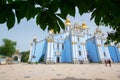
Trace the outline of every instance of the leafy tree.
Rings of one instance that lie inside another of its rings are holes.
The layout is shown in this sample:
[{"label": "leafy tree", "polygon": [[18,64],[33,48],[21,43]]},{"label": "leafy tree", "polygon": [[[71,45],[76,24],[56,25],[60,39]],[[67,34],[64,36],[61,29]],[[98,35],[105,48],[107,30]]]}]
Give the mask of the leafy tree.
[{"label": "leafy tree", "polygon": [[3,39],[3,44],[0,48],[0,54],[2,54],[6,56],[10,56],[10,57],[15,53],[16,49],[15,46],[16,48],[16,42],[12,41],[8,39]]},{"label": "leafy tree", "polygon": [[10,29],[14,26],[14,24],[16,19],[14,18],[17,18],[17,22],[20,23],[21,19],[26,18],[28,19],[26,20],[30,20],[30,19],[35,17],[36,18],[36,22],[44,31],[48,25],[48,27],[49,30],[52,29],[54,29],[55,33],[56,31],[60,31],[60,28],[64,29],[65,27],[61,19],[65,19],[68,14],[74,17],[75,15],[75,8],[76,6],[79,10],[80,15],[84,14],[85,13],[92,13],[91,18],[92,20],[93,18],[95,22],[99,27],[99,25],[103,25],[108,26],[114,29],[115,31],[113,34],[109,33],[108,38],[108,43],[112,41],[120,42],[120,22],[120,7],[119,9],[120,4],[120,0],[0,0],[0,23],[6,23],[9,30]]},{"label": "leafy tree", "polygon": [[24,62],[28,62],[29,56],[30,51],[26,51],[19,53],[23,55],[22,56],[21,61]]}]

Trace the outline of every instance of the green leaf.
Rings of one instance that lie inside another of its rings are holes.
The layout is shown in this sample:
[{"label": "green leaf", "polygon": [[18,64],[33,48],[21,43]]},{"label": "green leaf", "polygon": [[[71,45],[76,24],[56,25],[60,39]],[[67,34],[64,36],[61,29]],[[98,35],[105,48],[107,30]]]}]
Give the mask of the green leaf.
[{"label": "green leaf", "polygon": [[13,0],[7,0],[9,4],[13,2]]},{"label": "green leaf", "polygon": [[0,15],[0,23],[2,23],[2,24],[6,22],[6,17],[4,16],[1,17]]},{"label": "green leaf", "polygon": [[29,19],[34,18],[37,13],[39,13],[40,10],[39,9],[34,7],[36,5],[33,3],[34,2],[30,0],[31,2],[29,2],[25,5],[27,6],[23,6],[26,7],[25,14],[25,18],[26,16],[27,20],[31,20]]},{"label": "green leaf", "polygon": [[40,24],[40,18],[41,14],[39,13],[36,18],[36,21],[37,25]]},{"label": "green leaf", "polygon": [[26,15],[26,10],[27,2],[25,1],[17,1],[12,4],[14,6],[15,10],[16,17],[17,19],[17,23],[20,23],[21,19],[23,19]]},{"label": "green leaf", "polygon": [[7,10],[6,5],[0,5],[0,23],[5,23],[6,21],[6,19],[8,15],[8,8]]},{"label": "green leaf", "polygon": [[94,6],[95,0],[75,0],[75,4],[78,8],[79,9],[79,13],[82,15],[84,13],[86,13],[92,10],[94,10],[92,9],[96,6]]},{"label": "green leaf", "polygon": [[0,4],[3,3],[5,4],[6,2],[6,0],[0,0]]},{"label": "green leaf", "polygon": [[1,11],[0,16],[0,23],[5,23],[6,21],[6,17],[7,17],[5,13],[4,15]]},{"label": "green leaf", "polygon": [[73,0],[60,0],[60,4],[59,2],[60,6],[60,10],[62,14],[60,16],[65,19],[67,14],[69,14],[74,17],[75,15],[75,4]]},{"label": "green leaf", "polygon": [[70,11],[68,11],[71,16],[75,17],[75,5],[72,5],[71,3],[71,7],[67,9]]},{"label": "green leaf", "polygon": [[[27,7],[26,5],[26,10],[25,15],[26,13],[25,17],[26,15],[27,20],[31,19],[33,11],[33,7],[30,3]],[[30,8],[30,9],[29,10],[29,8]]]},{"label": "green leaf", "polygon": [[47,20],[49,20],[45,18],[47,18],[47,16],[45,12],[41,12],[37,15],[36,20],[37,25],[40,25],[41,29],[45,30],[47,26]]},{"label": "green leaf", "polygon": [[95,22],[97,25],[98,27],[100,24],[101,17],[100,16],[96,16],[95,18]]},{"label": "green leaf", "polygon": [[58,11],[58,6],[59,8],[58,4],[58,0],[54,0],[50,2],[49,5],[47,5],[49,12],[53,14]]},{"label": "green leaf", "polygon": [[64,14],[55,14],[57,15],[63,19],[67,19],[66,18],[68,14],[66,13]]},{"label": "green leaf", "polygon": [[15,22],[15,16],[13,12],[11,11],[9,14],[7,22],[7,26],[9,30],[10,29],[14,26]]}]

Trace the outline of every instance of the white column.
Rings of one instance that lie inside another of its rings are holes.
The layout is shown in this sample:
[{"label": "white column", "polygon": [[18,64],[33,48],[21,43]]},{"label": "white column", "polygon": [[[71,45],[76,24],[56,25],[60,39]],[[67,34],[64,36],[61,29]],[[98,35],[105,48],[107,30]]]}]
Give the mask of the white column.
[{"label": "white column", "polygon": [[[74,46],[75,53],[74,51],[75,55],[75,59],[77,59],[77,47],[76,43],[74,44],[75,48]],[[77,38],[78,37],[74,36],[74,42],[76,42],[77,42]]]},{"label": "white column", "polygon": [[51,56],[52,60],[54,56],[53,47],[53,42],[51,42]]},{"label": "white column", "polygon": [[83,58],[85,57],[84,52],[84,48],[82,42],[81,45],[81,54]]},{"label": "white column", "polygon": [[101,47],[102,43],[101,45],[101,40],[100,40],[96,38],[98,48],[98,52],[101,60],[105,59],[104,58],[102,46]]},{"label": "white column", "polygon": [[62,44],[60,44],[60,49],[62,49]]},{"label": "white column", "polygon": [[75,44],[73,43],[75,40],[73,35],[72,37],[72,41],[71,39],[72,44],[72,48],[73,60],[75,57]]},{"label": "white column", "polygon": [[120,47],[118,47],[119,53],[120,55]]},{"label": "white column", "polygon": [[83,45],[84,53],[84,58],[87,59],[87,56],[86,47],[87,46]]},{"label": "white column", "polygon": [[48,42],[47,49],[47,57],[45,58],[50,58],[50,42]]},{"label": "white column", "polygon": [[75,58],[75,46],[76,45],[72,44],[72,47],[73,59]]},{"label": "white column", "polygon": [[98,45],[98,51],[100,58],[102,62],[104,61],[104,57],[103,52],[101,45]]},{"label": "white column", "polygon": [[76,43],[75,46],[75,57],[78,61],[78,48]]},{"label": "white column", "polygon": [[82,57],[84,58],[85,57],[84,50],[83,39],[81,36],[81,49]]}]

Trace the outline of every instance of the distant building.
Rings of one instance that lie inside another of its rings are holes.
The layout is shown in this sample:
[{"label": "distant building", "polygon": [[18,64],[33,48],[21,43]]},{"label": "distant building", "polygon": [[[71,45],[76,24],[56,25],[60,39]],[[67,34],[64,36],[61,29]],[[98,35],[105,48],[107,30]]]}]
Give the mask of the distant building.
[{"label": "distant building", "polygon": [[[40,41],[37,41],[37,39],[35,36],[31,45],[30,52],[29,61],[32,62],[41,62],[39,61],[44,60],[44,62],[48,64],[51,63],[70,63],[79,64],[81,59],[82,59],[83,63],[96,62],[103,62],[105,58],[109,58],[110,59],[115,61],[113,62],[120,62],[120,45],[119,47],[104,45],[104,43],[106,40],[103,33],[102,32],[99,28],[97,28],[95,34],[94,32],[94,36],[90,36],[90,34],[88,34],[88,28],[85,23],[82,23],[82,25],[80,25],[76,23],[73,25],[71,25],[71,23],[69,19],[67,19],[65,23],[65,30],[59,33],[54,34],[54,30],[50,30],[49,32],[49,36],[45,39]],[[117,54],[115,50],[117,49]],[[114,49],[115,47],[116,49]]]}]

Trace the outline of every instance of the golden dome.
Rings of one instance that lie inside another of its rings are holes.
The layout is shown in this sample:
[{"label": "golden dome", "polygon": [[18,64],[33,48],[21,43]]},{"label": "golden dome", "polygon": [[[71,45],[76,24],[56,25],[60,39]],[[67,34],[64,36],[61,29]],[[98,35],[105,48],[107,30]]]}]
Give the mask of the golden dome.
[{"label": "golden dome", "polygon": [[71,23],[69,19],[67,17],[65,24],[66,25],[68,26],[72,24]]},{"label": "golden dome", "polygon": [[84,23],[82,23],[82,28],[85,29],[87,28],[87,25]]},{"label": "golden dome", "polygon": [[54,30],[52,28],[49,32],[50,34],[54,33]]},{"label": "golden dome", "polygon": [[52,28],[51,32],[54,33],[54,30]]}]

